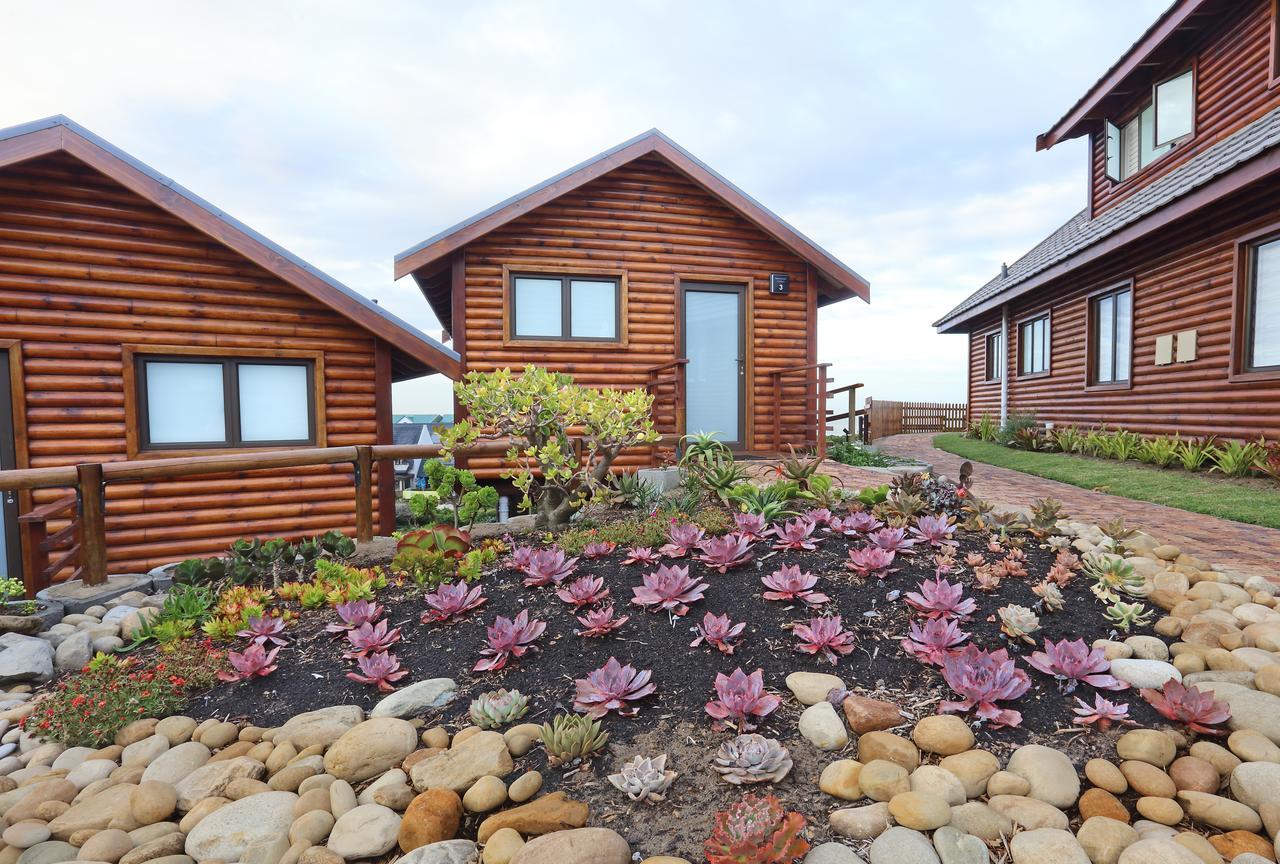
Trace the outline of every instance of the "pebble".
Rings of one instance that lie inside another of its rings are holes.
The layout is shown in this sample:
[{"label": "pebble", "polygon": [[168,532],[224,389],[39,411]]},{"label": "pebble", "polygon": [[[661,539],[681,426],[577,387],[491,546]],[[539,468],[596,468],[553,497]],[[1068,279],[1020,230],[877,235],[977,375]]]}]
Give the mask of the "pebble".
[{"label": "pebble", "polygon": [[1182,675],[1172,664],[1156,660],[1127,658],[1118,658],[1111,661],[1110,670],[1111,674],[1137,688],[1161,688],[1166,681],[1172,679],[1181,681]]},{"label": "pebble", "polygon": [[1009,843],[1013,864],[1046,864],[1051,861],[1055,864],[1091,864],[1089,857],[1075,837],[1068,830],[1049,828],[1040,828],[1021,832],[1015,835]]},{"label": "pebble", "polygon": [[938,796],[927,792],[910,791],[896,794],[889,802],[890,813],[898,824],[908,828],[924,831],[930,831],[949,823],[951,812],[949,802]]},{"label": "pebble", "polygon": [[386,853],[396,846],[401,823],[401,816],[391,809],[378,804],[363,804],[350,810],[337,819],[329,836],[327,848],[347,860],[376,857]]},{"label": "pebble", "polygon": [[477,831],[477,841],[483,844],[496,830],[509,826],[523,835],[540,834],[583,827],[590,816],[590,809],[587,804],[570,799],[562,792],[555,792],[536,799],[526,804],[491,815],[481,822]]},{"label": "pebble", "polygon": [[1113,763],[1104,759],[1094,758],[1087,762],[1084,769],[1086,777],[1093,785],[1117,795],[1122,794],[1128,789],[1128,783],[1120,769]]},{"label": "pebble", "polygon": [[977,837],[963,832],[949,826],[943,826],[934,831],[933,844],[942,864],[989,864],[990,856],[987,848],[983,841]]},{"label": "pebble", "polygon": [[1007,772],[1023,777],[1030,785],[1028,796],[1045,802],[1061,809],[1068,808],[1076,802],[1080,792],[1080,782],[1073,763],[1064,753],[1042,745],[1032,745],[1020,746],[1011,756],[1006,767]]},{"label": "pebble", "polygon": [[1127,761],[1120,764],[1120,770],[1128,782],[1130,787],[1140,795],[1147,796],[1173,798],[1177,791],[1176,787],[1172,779],[1163,771],[1149,763],[1137,761]]},{"label": "pebble", "polygon": [[1006,795],[998,795],[990,798],[987,803],[994,810],[1006,816],[1024,829],[1049,828],[1066,829],[1069,820],[1064,812],[1043,801],[1029,797]]},{"label": "pebble", "polygon": [[524,841],[518,832],[510,828],[504,828],[494,833],[486,844],[482,855],[482,864],[508,864],[520,848],[524,846]]},{"label": "pebble", "polygon": [[830,703],[823,701],[807,707],[801,715],[798,726],[800,734],[812,744],[822,750],[833,751],[842,749],[850,742],[844,722]]},{"label": "pebble", "polygon": [[1203,864],[1200,858],[1185,847],[1168,838],[1143,838],[1129,846],[1119,855],[1118,864]]},{"label": "pebble", "polygon": [[1183,819],[1184,813],[1180,805],[1172,799],[1163,797],[1141,797],[1135,804],[1135,809],[1145,818],[1158,823],[1171,826],[1178,824]]},{"label": "pebble", "polygon": [[1139,840],[1139,833],[1128,824],[1104,817],[1094,817],[1084,822],[1077,831],[1076,838],[1094,864],[1116,864],[1122,851]]},{"label": "pebble", "polygon": [[1116,743],[1117,756],[1121,759],[1145,762],[1163,769],[1172,762],[1176,754],[1176,748],[1171,738],[1161,731],[1149,729],[1136,729],[1123,734]]},{"label": "pebble", "polygon": [[857,840],[867,840],[877,837],[889,827],[891,818],[887,802],[879,802],[873,804],[837,810],[831,813],[828,820],[831,829],[842,836]]},{"label": "pebble", "polygon": [[901,724],[904,720],[897,705],[891,702],[851,694],[843,700],[842,707],[849,728],[859,735],[871,732],[890,729]]},{"label": "pebble", "polygon": [[1256,811],[1244,804],[1214,795],[1190,791],[1181,791],[1176,794],[1190,818],[1224,831],[1241,830],[1253,832],[1261,830],[1262,822]]},{"label": "pebble", "polygon": [[322,844],[329,835],[335,823],[334,817],[325,810],[312,810],[296,817],[289,830],[288,839],[291,844],[302,844],[307,847]]},{"label": "pebble", "polygon": [[631,864],[631,852],[629,844],[619,833],[607,828],[592,827],[556,831],[533,839],[526,843],[511,860],[511,864]]},{"label": "pebble", "polygon": [[543,781],[542,774],[536,770],[529,770],[512,782],[508,790],[508,798],[515,803],[523,803],[531,799],[541,788]]},{"label": "pebble", "polygon": [[972,730],[962,718],[951,714],[930,715],[921,719],[912,730],[911,737],[918,748],[925,752],[943,756],[950,756],[964,752],[972,748],[976,740]]},{"label": "pebble", "polygon": [[244,849],[256,841],[286,835],[293,820],[293,807],[298,797],[292,793],[273,791],[259,794],[223,805],[199,821],[186,837],[185,852],[199,863],[209,860],[238,861]]},{"label": "pebble", "polygon": [[974,798],[985,794],[989,779],[999,770],[1000,764],[998,759],[992,754],[984,750],[974,749],[950,756],[944,757],[938,765],[956,776],[964,786],[967,798]]},{"label": "pebble", "polygon": [[502,735],[491,731],[480,731],[460,743],[456,739],[449,750],[421,761],[414,765],[410,772],[414,786],[419,792],[431,788],[446,788],[462,794],[480,777],[488,775],[505,776],[513,770],[514,764]]},{"label": "pebble", "polygon": [[1259,762],[1280,763],[1280,748],[1263,734],[1251,729],[1242,729],[1231,733],[1227,740],[1227,748],[1244,762]]},{"label": "pebble", "polygon": [[997,842],[1001,837],[1013,834],[1013,822],[1008,817],[993,810],[984,803],[975,801],[952,807],[950,825],[958,830],[978,837],[987,842]]},{"label": "pebble", "polygon": [[881,731],[877,731],[861,735],[858,740],[858,749],[859,759],[865,763],[877,760],[883,760],[899,764],[910,772],[920,765],[920,756],[918,748],[908,739],[892,733]]},{"label": "pebble", "polygon": [[966,799],[965,790],[959,779],[946,770],[934,765],[922,765],[910,774],[911,791],[932,793],[946,801],[949,806],[963,804]]},{"label": "pebble", "polygon": [[1260,809],[1264,803],[1280,803],[1280,764],[1265,762],[1247,762],[1237,767],[1232,773],[1230,779],[1230,787],[1232,795],[1236,800],[1256,810]]},{"label": "pebble", "polygon": [[898,764],[884,760],[874,760],[863,765],[859,775],[858,782],[865,796],[879,802],[887,802],[896,795],[910,790],[909,774],[905,768]]},{"label": "pebble", "polygon": [[855,760],[844,759],[835,761],[824,767],[819,778],[819,789],[824,793],[848,801],[856,801],[864,796],[859,781],[863,765]]},{"label": "pebble", "polygon": [[1031,786],[1030,782],[1022,776],[1005,771],[997,771],[988,779],[986,791],[988,795],[1010,795],[1025,796],[1030,792]]},{"label": "pebble", "polygon": [[1096,787],[1088,790],[1081,796],[1078,803],[1080,818],[1085,821],[1096,816],[1100,816],[1127,823],[1131,820],[1128,811],[1116,796],[1106,790]]},{"label": "pebble", "polygon": [[1209,761],[1193,756],[1185,756],[1175,759],[1167,770],[1177,789],[1214,793],[1219,789],[1221,779],[1215,767]]},{"label": "pebble", "polygon": [[81,845],[78,857],[85,860],[108,862],[116,862],[134,849],[135,843],[127,832],[117,829],[105,829],[95,833]]},{"label": "pebble", "polygon": [[500,807],[507,799],[507,787],[500,777],[486,776],[478,779],[476,783],[464,794],[462,801],[464,808],[471,813],[485,813]]},{"label": "pebble", "polygon": [[1269,860],[1274,854],[1274,846],[1270,841],[1252,832],[1240,830],[1234,830],[1227,833],[1210,837],[1209,841],[1216,851],[1225,858],[1234,862],[1240,856],[1244,854],[1252,854],[1262,856]]},{"label": "pebble", "polygon": [[872,843],[869,852],[869,864],[941,864],[937,855],[932,844],[926,836],[918,831],[895,825],[881,833]]},{"label": "pebble", "polygon": [[17,849],[26,849],[48,840],[51,836],[51,832],[47,824],[40,822],[29,821],[16,823],[5,828],[0,838],[4,843]]},{"label": "pebble", "polygon": [[408,854],[397,859],[395,864],[475,864],[479,854],[475,843],[469,840],[457,839],[421,847]]},{"label": "pebble", "polygon": [[[864,864],[863,860],[850,848],[841,844],[833,842],[828,842],[812,848],[803,860],[805,864]],[[646,859],[646,861],[653,861],[658,859]]]},{"label": "pebble", "polygon": [[377,703],[369,713],[370,717],[385,717],[406,719],[421,715],[430,710],[444,707],[454,698],[456,691],[456,683],[451,678],[433,678],[415,682],[397,689]]},{"label": "pebble", "polygon": [[130,810],[133,817],[139,825],[149,825],[167,819],[177,807],[177,793],[172,785],[153,781],[140,783],[132,792],[130,798]]},{"label": "pebble", "polygon": [[829,692],[833,689],[845,690],[845,685],[842,679],[837,676],[824,673],[802,672],[793,672],[788,675],[785,680],[786,685],[795,697],[802,705],[809,706],[825,701]]}]

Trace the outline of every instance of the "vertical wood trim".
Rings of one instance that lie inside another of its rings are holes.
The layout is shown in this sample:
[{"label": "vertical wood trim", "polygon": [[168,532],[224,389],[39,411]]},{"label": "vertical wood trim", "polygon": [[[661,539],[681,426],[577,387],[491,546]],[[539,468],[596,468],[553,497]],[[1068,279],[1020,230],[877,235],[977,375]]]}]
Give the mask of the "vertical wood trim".
[{"label": "vertical wood trim", "polygon": [[107,558],[105,520],[105,507],[102,464],[98,463],[83,463],[77,466],[79,501],[80,564],[83,583],[87,585],[105,584],[107,577]]},{"label": "vertical wood trim", "polygon": [[[389,345],[383,339],[374,339],[376,444],[392,444],[392,353]],[[380,458],[377,462],[376,470],[378,486],[379,517],[377,531],[382,536],[389,536],[395,531],[395,481],[393,460]]]},{"label": "vertical wood trim", "polygon": [[[806,306],[806,363],[811,366],[818,364],[817,345],[817,290],[818,278],[815,269],[806,263],[805,274]],[[811,416],[818,425],[815,429],[815,441],[819,446],[820,451],[825,457],[825,433],[827,406],[825,396],[827,385],[825,381],[829,368],[817,369],[819,380],[814,395],[815,402]]]},{"label": "vertical wood trim", "polygon": [[358,542],[366,543],[372,540],[374,535],[373,510],[372,470],[373,466],[372,450],[370,445],[356,445],[356,481],[355,485],[356,519],[356,538]]},{"label": "vertical wood trim", "polygon": [[[466,252],[465,247],[454,253],[451,264],[451,308],[454,348],[460,356],[460,368],[459,381],[470,370],[466,349]],[[459,402],[455,387],[453,395],[453,410],[455,423],[465,418],[465,413]],[[461,470],[466,467],[468,460],[463,456],[455,455],[455,466]]]}]

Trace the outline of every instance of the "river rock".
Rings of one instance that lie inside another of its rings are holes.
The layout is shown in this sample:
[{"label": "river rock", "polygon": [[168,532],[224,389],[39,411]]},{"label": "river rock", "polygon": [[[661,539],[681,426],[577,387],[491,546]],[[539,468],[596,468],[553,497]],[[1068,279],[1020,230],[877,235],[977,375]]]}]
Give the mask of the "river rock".
[{"label": "river rock", "polygon": [[0,685],[23,682],[45,682],[52,679],[54,672],[54,648],[43,639],[10,632],[0,635]]},{"label": "river rock", "polygon": [[926,836],[918,831],[895,825],[881,833],[871,845],[869,853],[870,864],[941,864],[937,855],[932,844]]},{"label": "river rock", "polygon": [[1012,820],[990,808],[987,804],[977,801],[973,801],[952,807],[950,826],[956,829],[975,836],[989,843],[995,842],[1013,834],[1014,827]]},{"label": "river rock", "polygon": [[[865,864],[862,858],[846,845],[834,842],[827,842],[812,848],[803,860],[805,864]],[[647,858],[642,864],[689,864],[686,859],[663,858]]]},{"label": "river rock", "polygon": [[336,705],[296,715],[289,720],[277,731],[273,740],[278,743],[284,741],[291,741],[299,750],[316,745],[327,747],[335,743],[345,732],[364,720],[363,710],[358,706],[352,705]]},{"label": "river rock", "polygon": [[1006,816],[1023,828],[1029,830],[1040,828],[1054,828],[1063,830],[1067,828],[1069,821],[1065,813],[1046,802],[1030,797],[1006,795],[997,795],[990,798],[987,803],[993,810]]},{"label": "river rock", "polygon": [[1177,792],[1177,797],[1190,817],[1194,820],[1225,831],[1240,830],[1255,832],[1261,830],[1262,822],[1257,812],[1245,804],[1215,795],[1189,791]]},{"label": "river rock", "polygon": [[[1188,755],[1175,759],[1167,770],[1177,789],[1212,793],[1216,793],[1220,786],[1221,778],[1213,764],[1202,758]],[[1280,795],[1280,788],[1276,791]]]},{"label": "river rock", "polygon": [[889,802],[890,813],[898,824],[908,828],[924,831],[930,831],[947,824],[950,820],[950,807],[946,800],[936,795],[926,792],[909,791],[895,795]]},{"label": "river rock", "polygon": [[131,793],[130,808],[134,820],[141,826],[146,826],[165,820],[174,812],[177,802],[177,793],[172,785],[153,781],[145,781],[137,786]]},{"label": "river rock", "polygon": [[352,783],[357,783],[375,777],[396,766],[417,747],[417,730],[407,721],[393,717],[375,717],[360,723],[347,731],[330,746],[324,757],[324,768],[327,773]]},{"label": "river rock", "polygon": [[1139,833],[1127,823],[1101,816],[1096,816],[1085,821],[1077,831],[1076,838],[1094,864],[1117,864],[1119,857],[1123,850],[1139,840]]},{"label": "river rock", "polygon": [[989,864],[990,856],[985,843],[977,837],[958,830],[950,826],[942,826],[933,833],[933,844],[942,864]]},{"label": "river rock", "polygon": [[799,721],[799,730],[802,736],[815,746],[823,750],[833,751],[842,749],[850,742],[844,722],[829,702],[823,701],[807,707],[802,714]]},{"label": "river rock", "polygon": [[1095,758],[1087,762],[1084,769],[1086,777],[1095,786],[1117,795],[1122,794],[1128,789],[1128,782],[1118,767],[1105,759]]},{"label": "river rock", "polygon": [[1135,760],[1149,763],[1163,769],[1171,763],[1176,755],[1176,747],[1172,739],[1162,731],[1150,729],[1136,729],[1121,735],[1116,744],[1117,756],[1123,760]]},{"label": "river rock", "polygon": [[961,753],[970,749],[975,744],[975,736],[966,722],[961,718],[952,714],[940,714],[924,717],[918,722],[911,733],[912,739],[920,750],[946,757]]},{"label": "river rock", "polygon": [[[396,860],[396,864],[476,864],[479,854],[476,844],[470,840],[456,839],[420,847]],[[309,864],[305,860],[300,864]]]},{"label": "river rock", "polygon": [[15,859],[20,864],[55,864],[74,860],[79,849],[65,842],[56,840],[50,840],[32,846]]},{"label": "river rock", "polygon": [[130,820],[130,800],[134,785],[125,783],[108,787],[74,802],[70,808],[49,822],[49,827],[53,837],[60,840],[69,839],[72,834],[85,829],[105,829],[115,820]]},{"label": "river rock", "polygon": [[1280,697],[1267,693],[1224,682],[1205,682],[1199,685],[1200,689],[1213,692],[1216,698],[1227,702],[1233,714],[1227,724],[1232,730],[1253,729],[1265,735],[1274,742],[1280,745]]},{"label": "river rock", "polygon": [[396,846],[401,822],[401,816],[391,809],[378,804],[364,804],[353,808],[337,820],[329,836],[327,848],[347,860],[377,857],[386,853]]},{"label": "river rock", "polygon": [[1280,763],[1280,747],[1260,732],[1252,729],[1241,729],[1232,732],[1227,741],[1228,749],[1245,762],[1261,762]]},{"label": "river rock", "polygon": [[141,778],[145,782],[151,781],[175,784],[207,763],[212,754],[208,747],[201,743],[192,741],[187,741],[174,746],[162,753],[146,767]]},{"label": "river rock", "polygon": [[785,683],[795,697],[802,705],[809,706],[826,700],[828,693],[834,689],[845,690],[845,685],[842,679],[837,676],[824,673],[802,672],[793,672],[786,677]]},{"label": "river rock", "polygon": [[1049,747],[1033,744],[1019,747],[1009,759],[1006,770],[1027,780],[1031,786],[1028,796],[1045,802],[1062,810],[1073,805],[1079,796],[1080,784],[1074,765],[1066,755]]},{"label": "river rock", "polygon": [[115,862],[134,849],[135,844],[131,837],[124,831],[117,829],[108,829],[94,833],[80,848],[79,857],[85,860],[108,862]]},{"label": "river rock", "polygon": [[1232,773],[1230,779],[1230,788],[1234,799],[1258,811],[1264,802],[1280,803],[1280,764],[1265,762],[1249,762],[1239,765]]},{"label": "river rock", "polygon": [[949,806],[964,804],[966,796],[963,785],[952,773],[934,765],[922,765],[910,774],[909,779],[912,791],[931,793],[945,800]]},{"label": "river rock", "polygon": [[1130,659],[1119,658],[1111,661],[1111,674],[1137,688],[1149,688],[1160,689],[1167,680],[1173,679],[1181,682],[1182,678],[1181,673],[1171,664],[1163,661],[1131,658]]},{"label": "river rock", "polygon": [[446,788],[462,794],[481,776],[504,776],[513,770],[514,764],[502,735],[492,731],[481,731],[446,751],[422,760],[413,765],[410,772],[415,789],[422,791],[431,788]]},{"label": "river rock", "polygon": [[631,864],[631,853],[629,845],[623,837],[611,829],[593,827],[558,831],[534,838],[524,845],[511,860],[511,864]]},{"label": "river rock", "polygon": [[851,694],[843,700],[842,707],[849,728],[859,735],[870,732],[890,729],[902,723],[903,719],[897,705],[887,701]]},{"label": "river rock", "polygon": [[887,802],[896,795],[911,790],[908,770],[896,763],[885,760],[874,760],[862,766],[857,782],[865,795],[875,801]]},{"label": "river rock", "polygon": [[270,791],[251,796],[222,806],[197,823],[186,837],[185,852],[198,863],[208,860],[238,861],[242,852],[251,844],[279,836],[286,836],[293,820],[293,809],[298,796],[290,792]]},{"label": "river rock", "polygon": [[477,842],[483,844],[494,832],[504,827],[510,827],[524,836],[544,834],[584,826],[590,815],[588,804],[570,799],[562,792],[555,792],[541,797],[529,803],[491,815],[481,822],[477,832]]},{"label": "river rock", "polygon": [[168,739],[161,735],[155,734],[150,736],[125,747],[120,758],[122,766],[129,766],[138,765],[144,768],[169,749]]},{"label": "river rock", "polygon": [[1000,768],[999,760],[992,754],[984,750],[976,749],[945,757],[939,762],[939,766],[957,776],[965,788],[967,797],[972,798],[978,797],[986,793],[988,781]]},{"label": "river rock", "polygon": [[92,659],[93,653],[92,639],[88,632],[78,631],[66,638],[58,645],[54,652],[54,665],[60,672],[76,672],[82,669]]},{"label": "river rock", "polygon": [[1049,864],[1090,864],[1090,859],[1076,838],[1068,830],[1049,828],[1040,828],[1021,832],[1015,835],[1009,843],[1013,864]]},{"label": "river rock", "polygon": [[243,777],[254,779],[260,779],[267,773],[264,764],[243,756],[230,759],[207,763],[190,774],[178,780],[173,784],[178,794],[178,809],[187,811],[199,801],[204,798],[221,796],[231,781]]},{"label": "river rock", "polygon": [[444,707],[454,698],[457,686],[454,680],[449,678],[433,678],[416,682],[405,687],[398,689],[378,702],[369,713],[370,717],[388,717],[406,719],[423,714],[430,710]]},{"label": "river rock", "polygon": [[1118,859],[1118,864],[1203,864],[1202,860],[1192,851],[1170,839],[1155,837],[1141,839],[1125,848]]},{"label": "river rock", "polygon": [[429,789],[415,797],[406,810],[399,828],[398,841],[401,851],[408,852],[420,847],[437,843],[455,838],[463,816],[463,805],[457,793],[447,789]]},{"label": "river rock", "polygon": [[858,840],[867,840],[877,837],[889,827],[891,818],[887,802],[879,802],[874,804],[837,810],[831,813],[828,821],[832,830],[842,836]]}]

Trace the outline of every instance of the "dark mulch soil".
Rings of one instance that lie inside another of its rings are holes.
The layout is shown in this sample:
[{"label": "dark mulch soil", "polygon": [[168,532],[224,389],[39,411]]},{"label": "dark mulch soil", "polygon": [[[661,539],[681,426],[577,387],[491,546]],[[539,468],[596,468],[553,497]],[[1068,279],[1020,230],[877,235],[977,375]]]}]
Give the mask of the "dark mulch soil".
[{"label": "dark mulch soil", "polygon": [[[773,552],[767,543],[756,543],[756,560],[723,576],[696,562],[683,562],[712,586],[684,619],[646,612],[629,602],[645,568],[620,566],[622,550],[603,560],[579,562],[578,573],[603,576],[618,610],[632,619],[610,639],[580,639],[574,614],[550,589],[524,589],[516,572],[504,569],[483,578],[487,604],[464,621],[446,626],[419,624],[422,591],[412,586],[387,588],[379,596],[393,625],[402,628],[403,640],[394,650],[415,680],[450,676],[459,683],[458,699],[426,722],[461,728],[472,697],[498,687],[517,688],[532,698],[527,721],[540,722],[571,708],[575,680],[614,657],[652,671],[658,693],[643,701],[639,717],[606,719],[611,751],[582,773],[548,770],[540,747],[519,761],[518,769],[541,768],[548,790],[562,789],[591,803],[594,823],[612,825],[647,855],[672,854],[698,860],[715,812],[743,793],[719,780],[709,767],[717,747],[734,733],[714,729],[704,710],[716,673],[763,668],[767,687],[789,698],[758,730],[789,745],[796,764],[791,776],[771,790],[808,817],[815,843],[828,838],[826,813],[840,803],[816,790],[821,768],[839,756],[856,757],[854,745],[844,754],[821,753],[798,736],[799,707],[784,688],[785,675],[794,671],[835,672],[857,693],[894,700],[913,721],[928,714],[950,694],[939,673],[906,656],[898,647],[912,617],[909,606],[889,593],[912,590],[934,571],[931,554],[899,558],[899,569],[883,581],[859,579],[841,566],[851,541],[828,536],[815,552]],[[218,688],[195,699],[190,714],[247,719],[261,725],[278,725],[299,712],[344,702],[371,708],[381,696],[373,689],[345,678],[354,665],[342,659],[343,643],[322,629],[336,617],[329,611],[305,614],[287,629],[292,642],[279,653],[280,669],[265,680]],[[1021,743],[1042,742],[1064,750],[1078,762],[1112,750],[1115,735],[1083,734],[1071,724],[1072,698],[1061,695],[1053,680],[1020,662],[1033,678],[1033,689],[1010,706],[1023,712],[1023,726],[1015,729],[977,729],[979,745],[1004,756]],[[798,652],[789,627],[810,617],[809,610],[763,600],[759,578],[786,562],[821,576],[817,589],[833,597],[822,612],[839,612],[859,637],[859,649],[835,665]],[[980,610],[966,626],[974,643],[989,650],[1004,645],[995,613],[1005,603],[1035,606],[1031,586],[1052,564],[1053,552],[1030,541],[1026,545],[1028,580],[1007,580],[995,595],[973,589],[969,575],[960,576]],[[497,673],[477,674],[470,671],[485,641],[485,626],[499,614],[512,617],[523,608],[548,623],[539,651]],[[669,753],[668,768],[681,772],[665,804],[655,808],[631,804],[604,779],[622,761],[637,753]],[[1067,608],[1042,617],[1041,639],[1084,638],[1088,641],[1111,635],[1102,617],[1103,605],[1089,593],[1086,579],[1079,577],[1065,590]],[[748,621],[747,632],[732,657],[704,647],[690,648],[691,627],[707,611],[729,614],[734,621]],[[1138,722],[1153,723],[1159,718],[1135,693],[1119,694]],[[958,555],[985,550],[985,541],[965,536]],[[1083,685],[1076,695],[1092,702],[1093,689]]]}]

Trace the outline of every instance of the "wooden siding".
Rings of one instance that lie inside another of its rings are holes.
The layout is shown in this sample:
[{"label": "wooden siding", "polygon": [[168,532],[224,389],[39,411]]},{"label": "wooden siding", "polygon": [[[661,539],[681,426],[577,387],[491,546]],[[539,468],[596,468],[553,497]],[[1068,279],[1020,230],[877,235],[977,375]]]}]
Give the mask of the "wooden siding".
[{"label": "wooden siding", "polygon": [[[20,340],[27,435],[19,444],[19,468],[130,459],[127,430],[136,418],[127,416],[123,345],[254,351],[309,351],[323,358],[324,442],[331,446],[376,443],[374,338],[360,327],[101,174],[66,155],[52,155],[0,170],[0,339]],[[296,536],[334,529],[352,532],[355,526],[352,470],[321,468],[108,486],[107,537],[111,572],[133,571],[197,554],[217,552],[241,536]],[[63,493],[44,489],[33,496],[37,505]]]},{"label": "wooden siding", "polygon": [[[1040,420],[1087,425],[1107,424],[1151,434],[1216,435],[1232,438],[1280,437],[1280,380],[1228,380],[1231,369],[1236,241],[1275,223],[1280,207],[1280,181],[1271,179],[1223,204],[1202,210],[1171,227],[1159,237],[1122,250],[1055,281],[1012,304],[1009,346],[1009,411],[1034,412]],[[1086,375],[1086,325],[1089,293],[1133,278],[1134,316],[1132,383],[1129,389],[1090,389]],[[1017,320],[1051,309],[1051,370],[1046,377],[1020,378],[1014,361],[1018,347]],[[970,416],[999,413],[999,386],[982,384],[982,334],[999,320],[988,317],[970,333]],[[1194,362],[1155,366],[1155,338],[1190,328],[1197,329],[1198,355]]]},{"label": "wooden siding", "polygon": [[974,331],[969,334],[968,404],[969,418],[976,420],[986,415],[998,419],[1000,411],[1000,381],[986,381],[986,336],[1001,325],[999,313],[993,316],[987,316]]},{"label": "wooden siding", "polygon": [[[770,371],[817,361],[813,329],[816,299],[805,263],[657,156],[647,156],[618,168],[476,240],[465,248],[465,331],[456,342],[468,370],[488,370],[534,363],[573,374],[577,382],[591,386],[642,387],[648,368],[676,359],[679,343],[677,281],[736,281],[750,285],[747,313],[748,392],[747,449],[768,448],[774,414]],[[503,330],[504,269],[529,271],[625,272],[626,282],[626,344],[572,343],[533,346],[505,343]],[[795,398],[783,406],[787,440],[800,440],[803,405]],[[775,271],[791,276],[790,294],[771,297],[768,276]],[[493,461],[470,460],[474,469],[493,468]],[[646,457],[638,453],[622,461],[640,465]]]},{"label": "wooden siding", "polygon": [[[1272,0],[1247,0],[1208,28],[1195,51],[1161,67],[1152,77],[1157,82],[1177,73],[1195,63],[1196,114],[1194,136],[1134,176],[1120,183],[1106,177],[1105,135],[1098,131],[1092,136],[1091,161],[1092,204],[1094,216],[1104,212],[1232,132],[1280,105],[1280,87],[1271,87]],[[1121,126],[1151,99],[1151,88],[1143,88],[1134,98],[1128,110],[1111,120]]]}]

